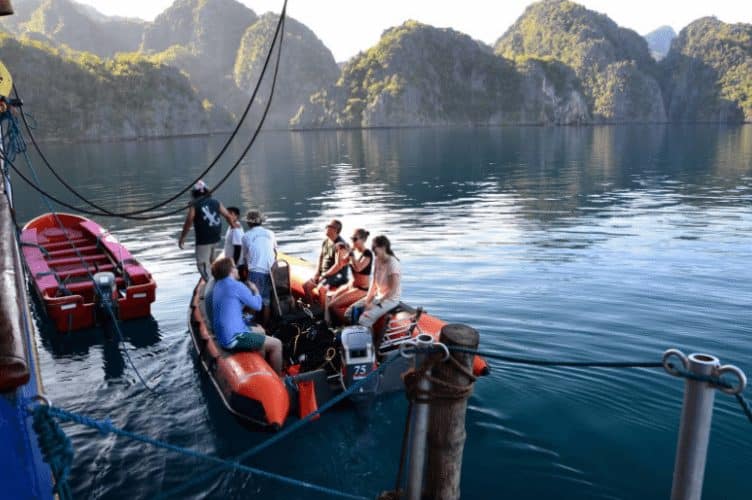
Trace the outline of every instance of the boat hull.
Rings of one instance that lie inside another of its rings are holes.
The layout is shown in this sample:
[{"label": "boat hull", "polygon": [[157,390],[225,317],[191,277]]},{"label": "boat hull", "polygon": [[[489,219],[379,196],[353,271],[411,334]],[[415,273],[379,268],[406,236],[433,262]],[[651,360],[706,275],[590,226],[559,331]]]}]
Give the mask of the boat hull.
[{"label": "boat hull", "polygon": [[68,332],[94,326],[101,320],[109,320],[104,313],[98,311],[95,288],[91,276],[98,272],[112,272],[116,278],[116,290],[113,295],[114,311],[118,319],[125,320],[149,316],[151,304],[155,299],[156,285],[150,273],[110,233],[94,222],[86,218],[70,214],[43,214],[25,225],[21,234],[22,253],[35,291],[44,305],[48,316],[59,332]]}]

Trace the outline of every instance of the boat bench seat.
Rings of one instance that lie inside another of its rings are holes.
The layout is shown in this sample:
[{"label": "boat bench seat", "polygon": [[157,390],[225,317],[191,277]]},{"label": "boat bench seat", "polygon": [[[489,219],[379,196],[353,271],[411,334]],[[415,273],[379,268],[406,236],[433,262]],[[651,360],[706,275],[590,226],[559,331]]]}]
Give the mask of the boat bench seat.
[{"label": "boat bench seat", "polygon": [[46,291],[58,288],[58,282],[51,270],[41,249],[38,245],[36,233],[36,229],[30,229],[25,231],[21,234],[22,248],[22,252],[26,260],[27,266],[30,273],[36,281],[40,290]]}]

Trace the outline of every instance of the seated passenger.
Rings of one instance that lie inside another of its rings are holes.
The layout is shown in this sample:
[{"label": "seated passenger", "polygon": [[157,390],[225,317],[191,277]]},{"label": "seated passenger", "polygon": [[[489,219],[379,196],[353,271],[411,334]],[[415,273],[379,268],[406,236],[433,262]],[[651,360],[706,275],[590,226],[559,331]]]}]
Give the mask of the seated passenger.
[{"label": "seated passenger", "polygon": [[352,274],[352,278],[347,285],[338,289],[329,297],[328,306],[325,312],[325,319],[329,322],[329,313],[336,311],[339,306],[342,310],[346,306],[363,298],[366,294],[369,288],[369,283],[372,266],[373,255],[371,251],[366,248],[366,242],[369,235],[369,232],[362,228],[355,230],[351,239],[353,247],[348,253],[347,257]]},{"label": "seated passenger", "polygon": [[[315,275],[303,285],[306,301],[310,304],[314,304],[314,290],[321,285],[325,285],[328,287],[337,287],[347,283],[347,261],[338,260],[337,256],[336,243],[346,244],[340,235],[342,225],[339,220],[332,219],[326,227],[326,237],[322,243],[316,271]],[[323,298],[323,293],[319,293],[321,298]]]},{"label": "seated passenger", "polygon": [[352,318],[353,309],[364,308],[357,321],[361,325],[371,327],[382,316],[399,304],[401,293],[401,273],[399,261],[392,251],[390,242],[386,236],[381,235],[374,238],[372,242],[372,248],[374,256],[374,274],[368,292],[364,298],[354,303],[347,310],[344,316]]},{"label": "seated passenger", "polygon": [[217,340],[224,349],[231,350],[239,350],[260,351],[267,359],[272,368],[281,376],[282,370],[282,345],[279,339],[267,336],[263,333],[249,330],[243,318],[243,306],[255,311],[262,309],[262,299],[260,295],[252,293],[246,285],[236,280],[237,272],[233,259],[225,257],[214,262],[211,269],[215,282],[210,295],[205,298],[207,307],[212,309],[212,327]]}]

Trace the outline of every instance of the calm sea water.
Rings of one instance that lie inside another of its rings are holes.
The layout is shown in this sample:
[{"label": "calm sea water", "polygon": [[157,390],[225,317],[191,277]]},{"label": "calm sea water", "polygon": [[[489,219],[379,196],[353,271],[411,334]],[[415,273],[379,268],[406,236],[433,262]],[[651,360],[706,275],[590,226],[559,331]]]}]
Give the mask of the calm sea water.
[{"label": "calm sea water", "polygon": [[[467,323],[479,329],[484,350],[532,357],[583,360],[659,360],[665,348],[709,352],[752,373],[752,321],[752,127],[642,127],[395,130],[262,134],[258,146],[218,194],[224,204],[263,208],[285,251],[313,259],[327,219],[339,217],[349,232],[358,225],[390,236],[403,266],[405,300],[449,321]],[[468,410],[462,486],[463,498],[584,498],[663,499],[669,495],[683,383],[658,370],[553,369],[492,364],[492,374],[478,382]],[[102,218],[98,222],[110,228],[153,273],[159,285],[152,319],[124,323],[128,352],[139,370],[161,393],[153,397],[138,382],[119,349],[94,330],[61,337],[40,319],[39,352],[46,391],[56,405],[112,421],[130,430],[218,456],[232,457],[269,436],[243,427],[230,417],[193,359],[186,323],[188,301],[196,279],[191,250],[179,251],[177,242],[183,215],[141,223]],[[340,407],[249,464],[349,492],[372,496],[393,485],[406,406],[403,396],[380,399],[368,416]],[[194,138],[133,143],[46,145],[50,158],[85,195],[115,210],[135,209],[172,194],[205,166],[222,143],[220,138]],[[144,498],[176,486],[208,467],[198,461],[71,425],[64,426],[77,450],[71,482],[79,498]],[[704,492],[707,499],[749,499],[748,477],[752,469],[752,429],[730,397],[717,394]],[[194,498],[323,498],[309,492],[237,473],[224,473],[191,492]],[[22,221],[47,210],[36,195],[16,181],[16,200]],[[49,174],[41,174],[46,187],[63,195]],[[212,185],[228,167],[228,161],[205,180]]]}]

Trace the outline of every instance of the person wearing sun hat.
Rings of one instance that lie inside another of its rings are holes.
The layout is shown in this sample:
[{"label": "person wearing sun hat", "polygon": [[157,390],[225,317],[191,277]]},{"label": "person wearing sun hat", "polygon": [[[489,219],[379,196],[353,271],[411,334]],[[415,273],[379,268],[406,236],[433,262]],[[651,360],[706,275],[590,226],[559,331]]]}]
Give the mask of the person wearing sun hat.
[{"label": "person wearing sun hat", "polygon": [[270,230],[262,226],[266,219],[261,210],[249,210],[246,216],[246,222],[249,228],[242,237],[241,261],[247,268],[249,281],[256,286],[263,301],[262,324],[268,325],[271,311],[270,305],[271,301],[271,268],[276,259],[277,245],[275,234]]},{"label": "person wearing sun hat", "polygon": [[195,249],[195,257],[197,269],[205,281],[209,280],[211,267],[212,251],[221,240],[222,226],[220,215],[224,217],[232,227],[233,220],[230,214],[220,202],[211,196],[211,191],[203,180],[199,180],[193,187],[191,194],[192,202],[188,210],[179,240],[179,248],[183,249],[185,239],[192,225],[193,226],[196,238]]}]

